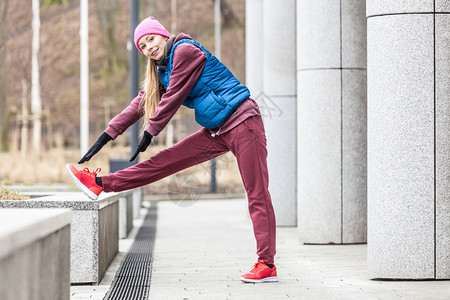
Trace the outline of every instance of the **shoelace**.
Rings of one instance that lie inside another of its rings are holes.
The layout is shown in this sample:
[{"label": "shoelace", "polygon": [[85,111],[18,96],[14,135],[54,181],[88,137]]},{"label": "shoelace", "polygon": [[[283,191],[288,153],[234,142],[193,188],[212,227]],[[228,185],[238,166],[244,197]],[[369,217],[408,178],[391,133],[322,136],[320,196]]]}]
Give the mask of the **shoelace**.
[{"label": "shoelace", "polygon": [[86,166],[82,171],[82,172],[88,174],[86,175],[96,176],[101,170],[101,168],[99,168],[95,169],[92,173]]},{"label": "shoelace", "polygon": [[266,266],[264,262],[262,261],[257,261],[259,262],[255,263],[253,269],[249,272],[252,273],[256,273],[263,269],[264,269],[265,265]]}]

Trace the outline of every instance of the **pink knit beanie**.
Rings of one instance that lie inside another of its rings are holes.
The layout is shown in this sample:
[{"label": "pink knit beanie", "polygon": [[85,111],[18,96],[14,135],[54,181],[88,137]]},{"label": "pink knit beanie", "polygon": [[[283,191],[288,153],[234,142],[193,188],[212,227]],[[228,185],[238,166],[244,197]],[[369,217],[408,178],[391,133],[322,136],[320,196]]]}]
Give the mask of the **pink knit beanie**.
[{"label": "pink knit beanie", "polygon": [[148,34],[157,34],[165,37],[170,38],[170,36],[169,32],[165,29],[163,25],[159,23],[156,19],[152,17],[149,17],[143,20],[142,20],[140,24],[136,27],[134,35],[134,41],[136,46],[138,50],[142,53],[142,51],[139,46],[138,43],[140,39],[144,36]]}]

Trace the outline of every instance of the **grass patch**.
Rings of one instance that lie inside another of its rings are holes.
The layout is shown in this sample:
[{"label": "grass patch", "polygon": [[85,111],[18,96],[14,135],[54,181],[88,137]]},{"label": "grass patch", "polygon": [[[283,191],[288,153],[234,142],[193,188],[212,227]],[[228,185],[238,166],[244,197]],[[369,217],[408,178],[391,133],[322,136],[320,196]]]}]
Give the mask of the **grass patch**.
[{"label": "grass patch", "polygon": [[20,193],[16,191],[12,190],[3,187],[1,188],[0,189],[0,200],[25,200],[29,199],[29,197]]}]

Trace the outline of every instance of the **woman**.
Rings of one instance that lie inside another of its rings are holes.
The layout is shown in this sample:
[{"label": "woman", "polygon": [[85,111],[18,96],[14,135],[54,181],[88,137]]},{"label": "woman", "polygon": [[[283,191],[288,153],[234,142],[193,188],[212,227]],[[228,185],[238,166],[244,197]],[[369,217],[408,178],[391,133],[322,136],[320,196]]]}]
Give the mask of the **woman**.
[{"label": "woman", "polygon": [[137,49],[148,58],[146,77],[143,83],[143,88],[129,106],[111,120],[106,130],[78,163],[86,162],[94,155],[109,141],[114,139],[145,115],[144,135],[130,161],[134,160],[139,152],[145,151],[152,139],[162,131],[181,105],[194,109],[196,121],[204,127],[173,146],[158,153],[154,156],[129,168],[105,176],[97,177],[98,169],[92,173],[88,169],[78,170],[72,165],[67,165],[67,169],[72,179],[91,199],[96,200],[100,192],[117,192],[142,186],[156,181],[184,169],[209,160],[230,151],[235,155],[248,198],[250,214],[257,244],[258,261],[250,272],[242,275],[240,279],[245,282],[261,282],[278,281],[274,263],[276,230],[275,217],[268,188],[267,153],[265,132],[257,103],[250,96],[249,90],[237,80],[227,68],[201,45],[186,34],[172,35],[152,16],[140,22],[135,31],[134,40]]}]

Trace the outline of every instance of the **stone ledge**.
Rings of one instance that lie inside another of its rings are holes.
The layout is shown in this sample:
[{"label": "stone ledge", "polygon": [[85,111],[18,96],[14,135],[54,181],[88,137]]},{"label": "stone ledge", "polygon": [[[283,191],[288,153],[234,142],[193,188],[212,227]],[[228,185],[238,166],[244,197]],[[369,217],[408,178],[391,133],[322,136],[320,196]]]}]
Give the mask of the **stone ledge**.
[{"label": "stone ledge", "polygon": [[39,197],[39,193],[33,193],[34,198],[27,200],[12,200],[0,201],[0,208],[28,209],[29,208],[43,209],[50,208],[66,208],[72,210],[72,221],[70,237],[70,259],[71,263],[70,272],[70,282],[87,284],[100,282],[107,268],[118,252],[119,206],[119,193],[103,193],[97,201],[90,200],[82,193],[77,193],[54,193],[51,195],[46,194]]},{"label": "stone ledge", "polygon": [[28,200],[0,200],[0,208],[69,208],[73,210],[97,210],[109,205],[117,200],[116,198],[118,197],[116,193],[104,193],[100,194],[99,199],[94,201],[87,198],[83,193],[75,192],[51,193],[26,193],[32,196],[32,198]]},{"label": "stone ledge", "polygon": [[27,299],[69,300],[70,296],[70,233],[71,213],[69,209],[0,209],[0,299],[29,300]]},{"label": "stone ledge", "polygon": [[122,239],[127,237],[133,226],[133,217],[134,195],[134,190],[128,190],[120,193],[119,204],[119,238]]},{"label": "stone ledge", "polygon": [[0,259],[16,251],[20,248],[39,240],[44,237],[58,230],[71,223],[71,213],[69,209],[51,209],[39,210],[39,213],[33,209],[26,210],[20,209],[0,209]]}]

